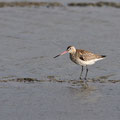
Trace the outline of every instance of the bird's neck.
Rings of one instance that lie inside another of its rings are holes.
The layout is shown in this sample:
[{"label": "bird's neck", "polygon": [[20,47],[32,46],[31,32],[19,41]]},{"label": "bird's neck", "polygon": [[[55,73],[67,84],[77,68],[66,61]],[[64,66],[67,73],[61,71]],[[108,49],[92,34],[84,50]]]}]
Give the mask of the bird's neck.
[{"label": "bird's neck", "polygon": [[69,54],[74,56],[76,53],[76,51],[72,51],[74,52],[71,53]]},{"label": "bird's neck", "polygon": [[73,49],[72,53],[70,54],[76,54],[76,49]]}]

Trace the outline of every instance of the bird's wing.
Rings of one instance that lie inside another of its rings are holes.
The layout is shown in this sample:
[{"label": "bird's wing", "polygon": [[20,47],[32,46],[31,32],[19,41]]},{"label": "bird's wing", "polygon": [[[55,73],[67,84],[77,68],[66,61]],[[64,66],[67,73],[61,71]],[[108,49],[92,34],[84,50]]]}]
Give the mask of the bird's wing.
[{"label": "bird's wing", "polygon": [[97,59],[102,57],[101,56],[90,52],[88,51],[82,50],[78,50],[78,56],[81,60],[88,61],[93,59]]}]

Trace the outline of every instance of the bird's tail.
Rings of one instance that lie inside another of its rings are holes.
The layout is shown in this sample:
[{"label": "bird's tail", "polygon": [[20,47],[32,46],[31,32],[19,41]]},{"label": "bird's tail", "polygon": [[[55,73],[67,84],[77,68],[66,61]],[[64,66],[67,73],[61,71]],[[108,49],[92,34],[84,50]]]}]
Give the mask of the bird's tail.
[{"label": "bird's tail", "polygon": [[101,55],[102,58],[105,58],[107,56],[105,55]]}]

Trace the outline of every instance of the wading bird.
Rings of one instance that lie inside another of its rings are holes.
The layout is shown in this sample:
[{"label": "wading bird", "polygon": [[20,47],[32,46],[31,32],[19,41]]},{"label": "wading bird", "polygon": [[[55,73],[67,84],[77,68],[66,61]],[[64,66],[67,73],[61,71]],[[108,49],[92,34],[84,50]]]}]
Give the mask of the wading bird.
[{"label": "wading bird", "polygon": [[79,49],[77,49],[73,46],[68,46],[66,51],[65,51],[58,55],[53,58],[55,58],[65,54],[68,53],[70,54],[70,57],[71,61],[72,61],[76,64],[83,66],[82,67],[80,74],[80,81],[82,79],[83,67],[86,67],[86,72],[84,80],[84,81],[87,85],[87,81],[88,67],[86,66],[91,65],[92,65],[97,61],[104,59],[106,56],[105,55],[101,55],[95,54],[91,52],[85,50]]}]

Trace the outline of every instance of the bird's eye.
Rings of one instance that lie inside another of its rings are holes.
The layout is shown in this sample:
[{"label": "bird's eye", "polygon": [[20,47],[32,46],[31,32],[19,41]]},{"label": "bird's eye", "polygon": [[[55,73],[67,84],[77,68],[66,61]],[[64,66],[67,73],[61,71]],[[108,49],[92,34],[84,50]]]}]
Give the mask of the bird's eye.
[{"label": "bird's eye", "polygon": [[70,51],[71,50],[71,46],[68,46],[67,51]]},{"label": "bird's eye", "polygon": [[70,48],[67,50],[71,50],[71,48]]}]

